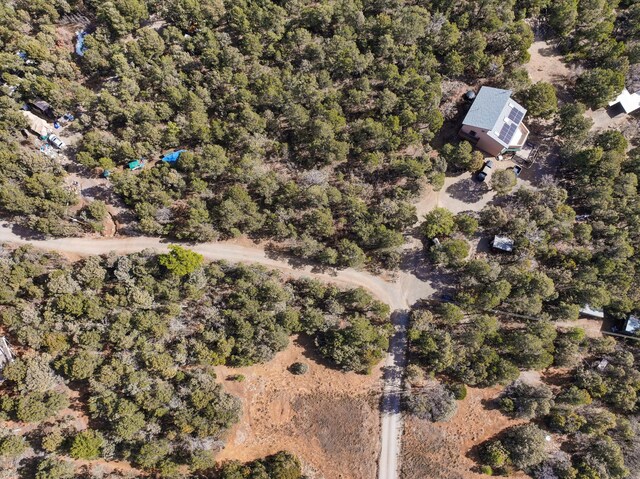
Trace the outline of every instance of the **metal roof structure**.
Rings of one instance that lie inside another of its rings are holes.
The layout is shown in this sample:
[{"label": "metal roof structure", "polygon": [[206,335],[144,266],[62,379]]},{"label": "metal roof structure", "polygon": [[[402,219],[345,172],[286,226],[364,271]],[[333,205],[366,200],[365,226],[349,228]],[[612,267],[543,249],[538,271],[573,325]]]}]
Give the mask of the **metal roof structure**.
[{"label": "metal roof structure", "polygon": [[507,237],[498,236],[496,235],[493,240],[492,246],[497,249],[508,252],[512,252],[514,247],[514,241]]},{"label": "metal roof structure", "polygon": [[631,113],[636,110],[640,108],[640,92],[636,92],[632,94],[625,88],[617,98],[609,103],[609,106],[613,106],[617,104],[620,104],[625,112],[626,114]]},{"label": "metal roof structure", "polygon": [[635,332],[640,330],[640,320],[637,316],[631,315],[630,315],[627,320],[625,324],[625,332],[630,333],[635,333]]},{"label": "metal roof structure", "polygon": [[579,311],[581,313],[588,316],[599,318],[604,318],[604,311],[601,309],[592,308],[589,304],[585,304]]},{"label": "metal roof structure", "polygon": [[0,372],[6,364],[13,362],[13,355],[6,339],[3,335],[0,339]]},{"label": "metal roof structure", "polygon": [[472,105],[464,119],[462,124],[486,130],[488,130],[488,135],[496,140],[506,147],[510,146],[510,143],[520,126],[527,110],[512,99],[510,90],[499,89],[491,87],[483,86],[480,89]]}]

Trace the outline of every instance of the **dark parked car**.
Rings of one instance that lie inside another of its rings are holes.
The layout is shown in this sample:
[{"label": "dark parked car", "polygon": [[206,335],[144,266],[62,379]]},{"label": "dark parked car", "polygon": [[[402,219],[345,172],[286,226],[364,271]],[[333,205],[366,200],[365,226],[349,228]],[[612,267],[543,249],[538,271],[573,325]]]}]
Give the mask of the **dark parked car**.
[{"label": "dark parked car", "polygon": [[478,172],[477,176],[477,180],[481,182],[485,180],[492,168],[493,164],[492,160],[487,160],[484,165],[482,169]]},{"label": "dark parked car", "polygon": [[522,167],[518,165],[515,165],[513,168],[514,172],[516,177],[520,177],[519,176],[522,171]]}]

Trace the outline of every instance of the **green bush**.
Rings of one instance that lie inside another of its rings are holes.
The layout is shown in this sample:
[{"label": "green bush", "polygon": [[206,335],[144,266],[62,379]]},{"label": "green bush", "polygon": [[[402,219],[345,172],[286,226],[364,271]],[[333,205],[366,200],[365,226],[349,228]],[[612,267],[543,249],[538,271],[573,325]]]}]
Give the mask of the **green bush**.
[{"label": "green bush", "polygon": [[294,362],[290,367],[289,369],[293,375],[302,375],[307,373],[309,368],[307,364],[300,362]]},{"label": "green bush", "polygon": [[27,448],[25,441],[23,437],[11,435],[0,439],[0,457],[6,457],[13,458],[18,456],[22,454]]},{"label": "green bush", "polygon": [[463,383],[452,383],[447,386],[451,391],[453,394],[456,400],[463,400],[466,398],[467,394],[467,388],[465,384]]},{"label": "green bush", "polygon": [[72,443],[70,450],[70,456],[76,459],[92,460],[100,457],[102,448],[104,443],[104,440],[101,434],[93,430],[88,429],[77,433]]},{"label": "green bush", "polygon": [[492,476],[493,474],[493,470],[491,466],[487,465],[482,465],[480,468],[480,472],[485,475]]},{"label": "green bush", "polygon": [[201,266],[203,262],[203,256],[178,245],[170,245],[168,253],[159,255],[158,260],[159,264],[163,266],[169,271],[179,277],[181,277],[191,273]]}]

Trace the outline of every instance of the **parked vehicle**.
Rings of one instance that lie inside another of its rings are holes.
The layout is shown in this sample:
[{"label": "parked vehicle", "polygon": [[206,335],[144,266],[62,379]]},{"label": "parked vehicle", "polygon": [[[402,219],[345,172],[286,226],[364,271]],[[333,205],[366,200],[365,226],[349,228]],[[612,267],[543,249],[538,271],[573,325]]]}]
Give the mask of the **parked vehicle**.
[{"label": "parked vehicle", "polygon": [[514,172],[516,177],[519,177],[520,173],[521,173],[523,168],[521,166],[517,165],[516,164],[513,168]]},{"label": "parked vehicle", "polygon": [[493,161],[491,160],[487,160],[484,165],[482,169],[478,172],[477,176],[477,180],[481,182],[483,182],[491,171],[493,165]]},{"label": "parked vehicle", "polygon": [[65,145],[63,141],[58,137],[57,136],[52,134],[48,137],[48,141],[54,146],[58,149],[62,149]]}]

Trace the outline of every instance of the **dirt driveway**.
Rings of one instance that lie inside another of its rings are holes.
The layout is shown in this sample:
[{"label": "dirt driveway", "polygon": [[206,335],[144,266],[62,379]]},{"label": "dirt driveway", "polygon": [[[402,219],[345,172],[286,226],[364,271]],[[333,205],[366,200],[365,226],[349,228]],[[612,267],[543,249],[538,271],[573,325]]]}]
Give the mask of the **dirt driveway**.
[{"label": "dirt driveway", "polygon": [[[478,212],[493,201],[496,193],[490,188],[491,180],[491,175],[483,182],[479,182],[475,177],[475,173],[466,172],[455,176],[447,176],[444,185],[440,191],[434,191],[428,186],[423,195],[415,205],[419,222],[421,222],[425,214],[437,207],[445,208],[454,213],[467,212]],[[529,169],[524,169],[519,177],[516,188],[524,186],[533,187],[539,182],[544,173],[544,169],[540,169],[540,165],[535,164]],[[516,163],[509,159],[498,161],[493,157],[493,172],[514,167]]]}]

